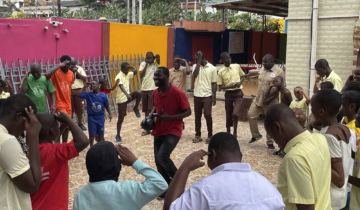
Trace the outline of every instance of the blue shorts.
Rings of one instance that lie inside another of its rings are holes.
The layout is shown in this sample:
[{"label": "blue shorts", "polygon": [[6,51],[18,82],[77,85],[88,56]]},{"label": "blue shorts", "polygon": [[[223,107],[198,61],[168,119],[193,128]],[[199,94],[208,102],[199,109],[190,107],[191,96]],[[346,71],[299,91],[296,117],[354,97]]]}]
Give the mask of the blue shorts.
[{"label": "blue shorts", "polygon": [[93,136],[97,134],[99,136],[104,136],[104,130],[105,130],[104,126],[105,120],[104,121],[104,116],[103,114],[101,115],[88,115],[88,128],[89,136]]}]

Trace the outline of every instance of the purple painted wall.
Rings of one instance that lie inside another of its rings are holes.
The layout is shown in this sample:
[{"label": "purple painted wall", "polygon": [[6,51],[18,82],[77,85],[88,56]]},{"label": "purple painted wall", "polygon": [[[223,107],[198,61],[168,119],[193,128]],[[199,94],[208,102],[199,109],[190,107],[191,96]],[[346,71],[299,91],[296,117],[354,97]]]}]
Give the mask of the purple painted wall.
[{"label": "purple painted wall", "polygon": [[[80,57],[84,56],[87,60],[88,56],[101,56],[101,41],[102,35],[101,22],[76,20],[58,19],[59,22],[63,22],[63,24],[56,27],[52,26],[49,21],[37,20],[30,20],[22,19],[18,20],[10,19],[0,19],[0,56],[2,63],[8,62],[9,67],[13,60],[15,60],[18,66],[18,59],[22,59],[24,64],[28,58],[32,63],[34,59],[38,60],[42,59],[53,58],[59,59],[62,55],[66,54],[73,57]],[[56,39],[55,34],[59,34],[60,38]],[[67,29],[69,32],[65,34],[64,29]],[[48,26],[48,30],[43,29]]]}]

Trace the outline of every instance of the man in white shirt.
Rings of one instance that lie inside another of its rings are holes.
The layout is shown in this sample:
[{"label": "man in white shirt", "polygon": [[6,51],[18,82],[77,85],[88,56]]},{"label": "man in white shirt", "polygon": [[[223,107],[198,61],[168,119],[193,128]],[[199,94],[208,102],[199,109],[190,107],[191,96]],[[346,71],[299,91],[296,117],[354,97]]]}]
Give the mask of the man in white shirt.
[{"label": "man in white shirt", "polygon": [[[201,210],[220,209],[224,210],[228,209],[277,210],[284,209],[285,206],[281,195],[275,187],[264,177],[256,172],[251,171],[250,163],[241,163],[242,155],[237,139],[233,135],[222,132],[216,134],[211,138],[208,149],[209,153],[202,150],[193,153],[185,159],[174,177],[168,190],[164,205],[164,210],[183,210],[192,209]],[[185,187],[188,176],[190,172],[205,165],[205,163],[200,161],[206,154],[208,157],[208,166],[212,171],[212,175],[202,179],[190,186],[189,190],[185,191]]]}]

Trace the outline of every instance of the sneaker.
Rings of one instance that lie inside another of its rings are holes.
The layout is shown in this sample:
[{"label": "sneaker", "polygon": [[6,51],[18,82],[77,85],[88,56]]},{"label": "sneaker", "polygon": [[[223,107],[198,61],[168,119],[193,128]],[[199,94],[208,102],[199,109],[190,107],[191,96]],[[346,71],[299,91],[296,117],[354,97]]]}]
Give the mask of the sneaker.
[{"label": "sneaker", "polygon": [[259,135],[259,136],[255,138],[254,137],[248,142],[251,144],[261,139],[262,137],[262,135]]},{"label": "sneaker", "polygon": [[122,140],[120,136],[116,136],[115,139],[116,142],[118,143],[122,143]]},{"label": "sneaker", "polygon": [[135,109],[135,107],[133,110],[137,118],[140,118],[141,116],[141,115],[138,108]]},{"label": "sneaker", "polygon": [[84,131],[86,131],[88,129],[82,124],[77,125]]},{"label": "sneaker", "polygon": [[158,200],[163,200],[165,198],[167,190],[166,192],[165,190],[165,192],[158,196],[157,199]]},{"label": "sneaker", "polygon": [[268,150],[275,150],[275,148],[273,144],[269,144],[268,146]]}]

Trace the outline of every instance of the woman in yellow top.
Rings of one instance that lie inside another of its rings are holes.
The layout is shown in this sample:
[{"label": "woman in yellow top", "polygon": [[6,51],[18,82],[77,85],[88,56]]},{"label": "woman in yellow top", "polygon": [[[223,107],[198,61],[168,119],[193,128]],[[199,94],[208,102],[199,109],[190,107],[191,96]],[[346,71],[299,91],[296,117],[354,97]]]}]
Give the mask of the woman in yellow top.
[{"label": "woman in yellow top", "polygon": [[[14,94],[14,90],[9,80],[5,79],[0,79],[0,99],[5,99],[9,97]],[[5,91],[7,90],[8,92]]]}]

